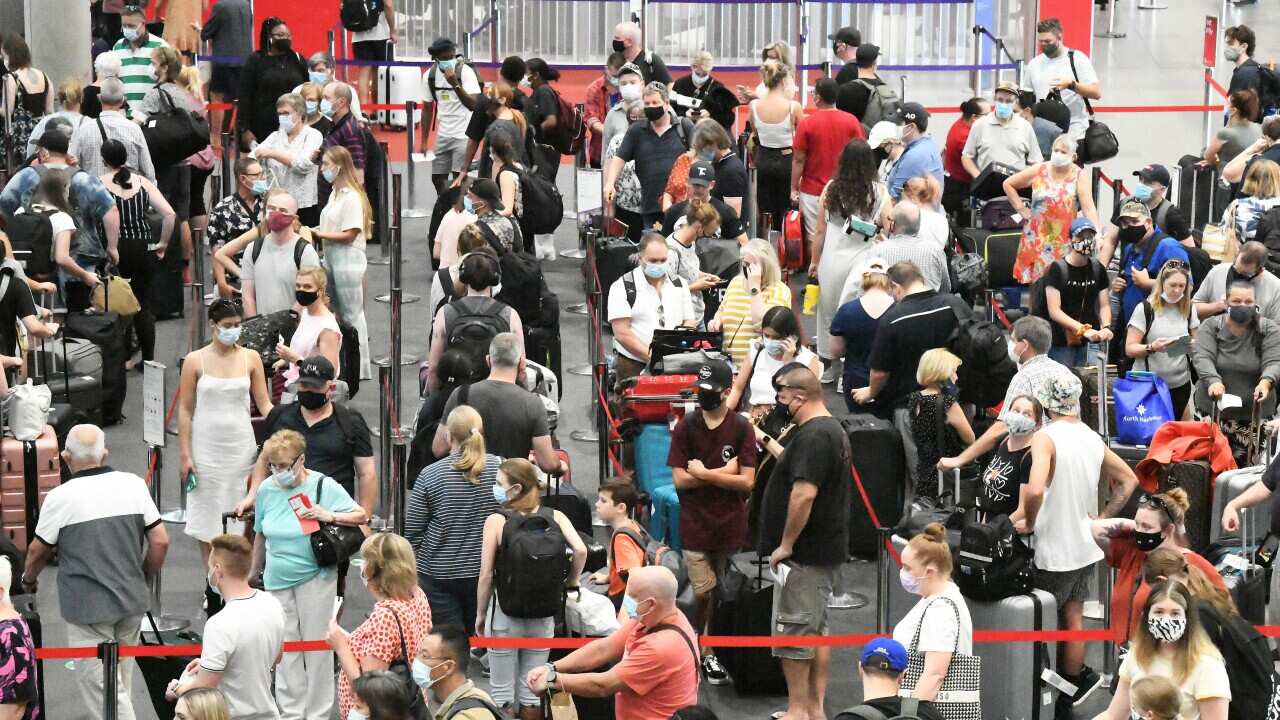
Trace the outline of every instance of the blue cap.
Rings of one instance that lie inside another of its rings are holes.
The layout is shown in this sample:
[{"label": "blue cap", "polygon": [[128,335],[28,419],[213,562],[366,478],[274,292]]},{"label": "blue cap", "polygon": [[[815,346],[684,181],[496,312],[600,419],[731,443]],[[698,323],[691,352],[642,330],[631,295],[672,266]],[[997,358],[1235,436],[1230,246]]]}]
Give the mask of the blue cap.
[{"label": "blue cap", "polygon": [[1097,233],[1097,228],[1093,222],[1087,218],[1083,217],[1078,217],[1070,224],[1069,235],[1073,237],[1083,230],[1091,230]]},{"label": "blue cap", "polygon": [[903,644],[888,638],[879,638],[872,641],[865,646],[860,661],[863,667],[874,668],[899,673],[905,671],[908,663],[907,652]]}]

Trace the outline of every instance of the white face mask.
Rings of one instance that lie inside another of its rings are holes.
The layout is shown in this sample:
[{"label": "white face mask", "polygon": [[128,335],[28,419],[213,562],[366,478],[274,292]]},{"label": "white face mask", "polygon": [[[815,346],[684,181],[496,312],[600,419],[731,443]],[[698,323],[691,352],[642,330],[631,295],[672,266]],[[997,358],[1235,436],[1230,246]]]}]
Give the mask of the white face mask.
[{"label": "white face mask", "polygon": [[1056,151],[1052,153],[1051,162],[1055,167],[1065,167],[1070,165],[1073,161],[1072,154]]},{"label": "white face mask", "polygon": [[620,94],[622,99],[629,102],[632,101],[639,100],[641,96],[641,89],[638,85],[632,84],[620,85]]}]

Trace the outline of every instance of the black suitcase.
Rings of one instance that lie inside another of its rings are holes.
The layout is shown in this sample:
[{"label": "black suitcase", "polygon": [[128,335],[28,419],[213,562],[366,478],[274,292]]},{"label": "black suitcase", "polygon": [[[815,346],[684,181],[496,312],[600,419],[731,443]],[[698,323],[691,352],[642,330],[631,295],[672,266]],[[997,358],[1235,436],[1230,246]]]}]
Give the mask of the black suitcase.
[{"label": "black suitcase", "polygon": [[[712,619],[711,634],[725,636],[768,636],[772,634],[773,581],[763,578],[764,564],[755,552],[734,556],[724,576],[715,589],[715,609]],[[716,654],[732,678],[735,690],[740,695],[787,695],[787,690],[779,659],[773,656],[770,648],[719,648]]]},{"label": "black suitcase", "polygon": [[542,504],[547,507],[558,510],[568,518],[575,529],[581,533],[592,534],[592,517],[590,505],[580,491],[571,484],[558,480],[553,479],[549,484],[555,489],[549,487],[548,492],[542,499]]},{"label": "black suitcase", "polygon": [[986,261],[988,273],[988,288],[1012,287],[1019,284],[1013,279],[1013,270],[1018,248],[1021,238],[1021,232],[1017,230],[991,231],[979,228],[964,228],[959,230],[960,239],[963,247],[970,247]]},{"label": "black suitcase", "polygon": [[[101,426],[104,421],[104,410],[105,396],[101,380],[93,377],[72,375],[69,379],[60,373],[49,377],[49,386],[52,393],[52,401],[55,405],[67,408],[69,412],[58,418],[63,424],[70,423],[65,430],[80,422],[86,422]],[[49,423],[59,430],[59,424],[54,422],[52,416]],[[65,440],[65,434],[60,432],[59,437]]]},{"label": "black suitcase", "polygon": [[[601,311],[604,324],[608,325],[608,306],[610,290],[614,282],[636,267],[632,257],[638,252],[638,246],[625,238],[601,237],[595,239],[594,255],[595,261],[595,272],[599,275],[601,299]],[[589,260],[584,260],[583,267],[584,277],[589,276],[592,270]],[[588,278],[586,290],[591,290],[591,282]]]},{"label": "black suitcase", "polygon": [[101,405],[102,426],[114,425],[122,419],[121,413],[127,391],[127,381],[125,365],[128,355],[125,339],[125,321],[115,313],[84,312],[67,314],[64,330],[66,337],[88,339],[102,350],[102,380],[103,401]]},{"label": "black suitcase", "polygon": [[149,308],[157,320],[180,318],[184,317],[185,294],[183,280],[183,263],[181,249],[171,244],[163,259],[156,257],[154,253],[147,254],[150,271],[149,285],[150,289]]},{"label": "black suitcase", "polygon": [[1184,155],[1178,162],[1180,173],[1177,199],[1175,205],[1181,210],[1191,229],[1194,237],[1199,238],[1206,223],[1217,222],[1230,197],[1230,191],[1218,187],[1218,174],[1215,167],[1202,168],[1198,166],[1202,159],[1197,155]]},{"label": "black suitcase", "polygon": [[[165,694],[169,683],[182,675],[186,667],[196,656],[140,656],[135,659],[146,681],[147,690],[158,720],[174,720],[176,705],[165,698]],[[148,610],[141,638],[141,645],[174,645],[201,644],[201,635],[191,630],[169,631],[161,632],[156,629],[154,618]]]},{"label": "black suitcase", "polygon": [[[526,328],[525,336],[526,358],[552,371],[558,379],[563,377],[562,368],[562,348],[560,332],[558,327],[547,327],[539,326]],[[561,383],[559,395],[556,400],[563,399],[563,385]]]},{"label": "black suitcase", "polygon": [[[871,415],[855,415],[840,419],[849,438],[853,467],[860,481],[850,514],[849,551],[853,556],[869,560],[876,559],[879,540],[878,527],[894,527],[900,522],[904,499],[906,465],[902,441],[899,433],[891,422]],[[863,499],[863,492],[875,516],[874,520]]]},{"label": "black suitcase", "polygon": [[1214,475],[1210,465],[1203,461],[1190,461],[1161,466],[1159,473],[1158,491],[1165,492],[1175,487],[1181,488],[1187,493],[1190,503],[1184,522],[1185,531],[1192,550],[1198,552],[1205,550],[1209,545],[1213,520],[1212,512],[1213,502],[1212,496]]},{"label": "black suitcase", "polygon": [[580,538],[586,547],[587,553],[587,557],[584,569],[584,573],[593,573],[599,570],[604,569],[607,565],[607,549],[602,543],[598,542],[590,532],[585,532],[579,531]]}]

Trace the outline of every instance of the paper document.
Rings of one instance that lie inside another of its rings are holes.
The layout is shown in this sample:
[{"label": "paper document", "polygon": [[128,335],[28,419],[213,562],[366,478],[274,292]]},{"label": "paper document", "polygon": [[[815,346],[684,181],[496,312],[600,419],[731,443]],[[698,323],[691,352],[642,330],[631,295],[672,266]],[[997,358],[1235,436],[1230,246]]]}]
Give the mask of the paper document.
[{"label": "paper document", "polygon": [[785,564],[780,563],[774,573],[775,580],[780,587],[784,587],[788,576],[790,572],[790,568]]},{"label": "paper document", "polygon": [[1184,335],[1177,338],[1166,348],[1165,352],[1171,357],[1180,357],[1185,355],[1190,351],[1192,339],[1189,335]]},{"label": "paper document", "polygon": [[1219,410],[1224,410],[1243,407],[1242,399],[1239,396],[1227,393],[1224,393],[1218,402]]}]

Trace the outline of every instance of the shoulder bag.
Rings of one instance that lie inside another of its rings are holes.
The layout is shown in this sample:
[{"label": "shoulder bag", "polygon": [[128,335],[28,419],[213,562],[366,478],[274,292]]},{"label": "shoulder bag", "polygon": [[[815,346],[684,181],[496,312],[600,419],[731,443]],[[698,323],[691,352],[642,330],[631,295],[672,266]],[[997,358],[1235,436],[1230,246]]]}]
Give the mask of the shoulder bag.
[{"label": "shoulder bag", "polygon": [[178,164],[210,145],[210,129],[206,120],[197,113],[178,108],[167,92],[157,84],[156,89],[161,99],[162,109],[146,118],[142,128],[154,165],[159,169]]},{"label": "shoulder bag", "polygon": [[[358,555],[365,536],[360,528],[333,523],[319,522],[319,530],[311,534],[310,538],[313,554],[318,567],[332,567],[348,562],[351,557]],[[317,494],[314,505],[320,506],[325,477],[321,475],[317,488]]]},{"label": "shoulder bag", "polygon": [[[1116,156],[1119,151],[1118,139],[1107,125],[1094,119],[1095,113],[1088,98],[1080,95],[1089,114],[1088,126],[1083,137],[1077,143],[1077,159],[1082,164],[1096,163],[1110,159]],[[1074,57],[1075,51],[1068,51],[1068,57],[1074,78],[1078,83],[1079,77],[1075,66]]]},{"label": "shoulder bag", "polygon": [[421,691],[413,678],[411,666],[413,658],[407,651],[407,645],[401,622],[394,608],[387,605],[396,624],[401,652],[399,656],[389,663],[388,670],[400,679],[408,702],[408,716],[410,720],[427,720],[430,716]]},{"label": "shoulder bag", "polygon": [[[956,647],[952,655],[949,667],[933,704],[945,720],[981,720],[983,716],[980,699],[981,671],[981,657],[960,653],[958,649],[959,639],[960,613],[953,600],[946,597],[937,598],[951,606],[956,617],[957,629]],[[902,676],[900,696],[909,697],[923,675],[925,667],[925,654],[918,651],[920,634],[932,600],[921,615],[908,649],[908,665]]]}]

